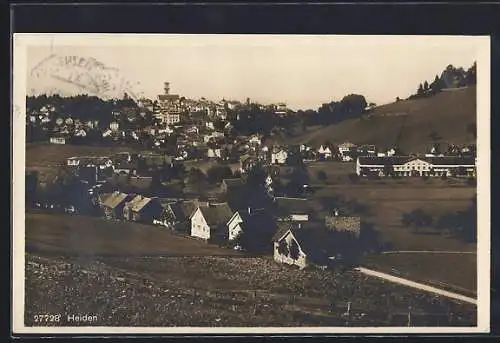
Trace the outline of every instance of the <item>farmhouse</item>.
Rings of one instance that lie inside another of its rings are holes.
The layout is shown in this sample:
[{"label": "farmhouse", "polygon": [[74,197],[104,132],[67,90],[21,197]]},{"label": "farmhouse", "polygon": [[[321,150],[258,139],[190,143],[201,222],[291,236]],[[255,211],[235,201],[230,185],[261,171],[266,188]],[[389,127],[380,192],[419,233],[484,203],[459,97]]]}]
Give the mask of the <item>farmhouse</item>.
[{"label": "farmhouse", "polygon": [[67,137],[64,135],[55,135],[51,137],[50,138],[50,143],[55,144],[66,144],[67,142]]},{"label": "farmhouse", "polygon": [[331,266],[340,261],[348,261],[351,257],[356,255],[358,251],[356,244],[357,240],[350,235],[343,232],[335,231],[331,230],[320,223],[311,222],[309,223],[280,223],[280,228],[273,239],[274,247],[273,257],[276,262],[288,264],[297,266],[301,269],[311,266]]},{"label": "farmhouse", "polygon": [[154,224],[157,224],[172,228],[174,228],[179,231],[185,232],[189,232],[190,226],[189,220],[191,216],[200,204],[197,200],[188,200],[184,201],[170,201],[162,203],[162,213],[158,219],[154,220]]},{"label": "farmhouse", "polygon": [[320,158],[320,159],[327,160],[332,158],[332,153],[331,149],[327,146],[325,145],[324,147],[322,144],[318,150],[318,154]]},{"label": "farmhouse", "polygon": [[240,172],[243,173],[244,173],[256,166],[258,161],[255,157],[248,155],[243,155],[241,156],[240,157]]},{"label": "farmhouse", "polygon": [[123,210],[123,217],[128,220],[137,221],[135,222],[153,223],[153,220],[159,218],[161,214],[162,208],[157,198],[150,198],[137,195],[131,200],[125,203]]},{"label": "farmhouse", "polygon": [[128,201],[132,200],[135,196],[135,194],[127,194],[119,192],[114,192],[109,196],[102,202],[102,206],[104,214],[107,219],[118,219],[123,218],[123,210],[124,204]]},{"label": "farmhouse", "polygon": [[232,216],[233,214],[227,203],[222,203],[218,204],[208,204],[208,206],[199,206],[195,211],[191,217],[191,236],[200,238],[209,241],[221,242],[227,240],[228,233],[226,224]]},{"label": "farmhouse", "polygon": [[245,235],[241,243],[245,245],[247,249],[265,251],[263,250],[268,250],[272,238],[276,231],[276,225],[272,217],[263,209],[253,209],[249,206],[246,211],[236,211],[227,223],[228,231],[228,240],[233,241],[239,238],[240,234],[245,233]]},{"label": "farmhouse", "polygon": [[286,150],[282,148],[277,147],[273,147],[273,148],[271,151],[271,163],[276,164],[285,164],[287,160],[288,154]]},{"label": "farmhouse", "polygon": [[366,176],[371,174],[375,174],[381,176],[393,174],[399,176],[461,176],[476,177],[476,165],[475,158],[471,157],[451,157],[447,156],[437,157],[432,157],[386,156],[384,157],[358,157],[356,167],[356,173],[361,176]]},{"label": "farmhouse", "polygon": [[356,149],[357,147],[356,145],[350,142],[344,142],[338,146],[338,149],[341,156],[343,156],[347,155],[352,151]]},{"label": "farmhouse", "polygon": [[278,221],[288,221],[301,222],[308,221],[312,210],[309,203],[308,199],[302,198],[276,197],[275,200],[276,210],[276,214]]}]

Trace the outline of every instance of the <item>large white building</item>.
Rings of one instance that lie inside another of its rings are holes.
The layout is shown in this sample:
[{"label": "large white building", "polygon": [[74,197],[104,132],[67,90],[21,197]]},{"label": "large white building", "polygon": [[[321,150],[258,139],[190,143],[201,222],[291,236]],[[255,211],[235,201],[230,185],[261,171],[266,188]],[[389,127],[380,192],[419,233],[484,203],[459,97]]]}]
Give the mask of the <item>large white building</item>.
[{"label": "large white building", "polygon": [[170,86],[169,82],[164,82],[164,94],[158,95],[158,100],[159,110],[156,115],[162,122],[168,125],[173,125],[178,123],[181,121],[182,107],[182,102],[180,96],[177,94],[170,94]]},{"label": "large white building", "polygon": [[455,156],[433,157],[385,156],[386,157],[358,157],[356,167],[356,173],[361,176],[366,176],[371,174],[375,174],[381,176],[391,173],[398,176],[461,176],[476,177],[476,160],[472,157],[453,157]]}]

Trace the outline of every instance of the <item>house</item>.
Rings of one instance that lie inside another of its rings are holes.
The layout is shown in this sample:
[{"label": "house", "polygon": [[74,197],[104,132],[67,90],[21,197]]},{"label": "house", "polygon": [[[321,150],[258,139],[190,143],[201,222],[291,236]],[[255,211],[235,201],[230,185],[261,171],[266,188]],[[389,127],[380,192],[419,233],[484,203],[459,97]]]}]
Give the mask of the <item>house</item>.
[{"label": "house", "polygon": [[79,129],[75,131],[74,135],[77,137],[85,137],[87,136],[87,132],[83,129]]},{"label": "house", "polygon": [[276,164],[285,164],[287,160],[288,156],[288,154],[286,150],[282,148],[277,147],[273,147],[273,148],[271,151],[271,163]]},{"label": "house", "polygon": [[259,147],[262,143],[262,138],[260,136],[256,135],[252,135],[248,141],[249,144],[258,145]]},{"label": "house", "polygon": [[325,160],[331,159],[332,157],[332,153],[331,149],[327,146],[325,145],[324,147],[322,144],[318,150],[318,154],[320,158],[320,159]]},{"label": "house", "polygon": [[476,177],[476,163],[474,157],[451,157],[447,156],[437,157],[421,157],[399,156],[386,156],[384,157],[358,157],[356,165],[356,173],[361,176],[367,176],[371,174],[375,174],[381,176],[386,176],[390,174],[398,176],[461,176]]},{"label": "house", "polygon": [[221,158],[222,154],[221,149],[219,148],[208,148],[207,153],[207,157],[210,158]]},{"label": "house", "polygon": [[310,204],[308,199],[302,198],[280,197],[275,197],[276,212],[277,220],[280,221],[292,221],[299,222],[308,221],[310,216],[313,211]]},{"label": "house", "polygon": [[67,136],[63,135],[55,135],[51,137],[50,136],[49,142],[53,144],[66,144],[67,142]]},{"label": "house", "polygon": [[358,155],[373,156],[374,156],[377,154],[377,150],[375,145],[369,144],[367,145],[362,145],[358,147],[356,151],[357,151]]},{"label": "house", "polygon": [[341,143],[338,147],[339,153],[342,160],[342,161],[347,162],[352,161],[353,159],[351,155],[356,149],[357,145],[354,144],[349,142]]},{"label": "house", "polygon": [[[248,206],[247,210],[236,211],[227,223],[228,233],[228,240],[231,242],[240,241],[237,243],[244,245],[245,250],[260,251],[270,251],[272,238],[276,231],[276,224],[272,217],[263,209],[254,209]],[[245,235],[241,236],[244,231]]]},{"label": "house", "polygon": [[162,208],[160,203],[157,198],[153,198],[145,197],[141,195],[137,195],[131,200],[125,203],[123,209],[123,217],[127,220],[146,223],[153,223],[153,220],[159,218],[162,212]]},{"label": "house", "polygon": [[348,260],[357,253],[357,246],[353,245],[351,236],[347,235],[343,232],[337,232],[327,229],[323,223],[280,223],[280,227],[273,240],[274,246],[273,257],[276,262],[286,264],[297,266],[300,270],[310,266],[328,267],[335,265],[336,262]]},{"label": "house", "polygon": [[122,174],[135,175],[137,172],[138,166],[136,165],[138,164],[131,161],[121,161],[115,165],[114,168],[114,173],[117,174]]},{"label": "house", "polygon": [[248,171],[257,165],[258,161],[255,157],[246,154],[241,156],[240,157],[240,172],[243,173],[247,172]]},{"label": "house", "polygon": [[124,204],[128,201],[132,200],[135,196],[135,194],[128,194],[119,192],[115,192],[110,195],[104,199],[101,199],[102,203],[102,207],[104,212],[105,218],[110,219],[118,219],[123,218],[123,210]]},{"label": "house", "polygon": [[231,179],[223,179],[221,183],[221,192],[225,193],[231,190],[234,190],[244,186],[244,183],[242,179],[240,178],[233,178]]},{"label": "house", "polygon": [[346,153],[348,153],[356,149],[357,147],[356,145],[350,142],[344,142],[338,146],[339,153],[342,155],[343,155]]},{"label": "house", "polygon": [[218,204],[208,204],[208,206],[199,206],[195,211],[191,217],[191,236],[203,239],[212,242],[222,242],[227,240],[228,233],[226,224],[232,216],[233,214],[227,203],[222,203]]},{"label": "house", "polygon": [[158,219],[154,223],[173,228],[180,232],[186,233],[190,232],[191,225],[190,218],[196,209],[201,205],[208,205],[207,203],[203,203],[196,200],[184,200],[165,203],[162,204],[163,209],[162,213]]}]

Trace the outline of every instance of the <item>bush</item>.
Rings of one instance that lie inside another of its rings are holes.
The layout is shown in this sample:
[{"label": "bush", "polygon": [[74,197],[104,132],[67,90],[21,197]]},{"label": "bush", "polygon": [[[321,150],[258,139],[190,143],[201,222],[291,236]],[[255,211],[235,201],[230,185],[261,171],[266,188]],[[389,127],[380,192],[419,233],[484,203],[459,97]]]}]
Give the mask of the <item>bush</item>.
[{"label": "bush", "polygon": [[317,172],[316,175],[318,179],[319,180],[325,182],[327,179],[327,175],[325,171],[320,170],[320,171]]},{"label": "bush", "polygon": [[220,182],[224,179],[233,177],[232,169],[228,166],[220,165],[216,165],[211,167],[207,170],[207,178],[210,183],[215,184]]},{"label": "bush", "polygon": [[360,178],[357,174],[353,173],[352,173],[348,175],[349,179],[352,183],[358,183]]}]

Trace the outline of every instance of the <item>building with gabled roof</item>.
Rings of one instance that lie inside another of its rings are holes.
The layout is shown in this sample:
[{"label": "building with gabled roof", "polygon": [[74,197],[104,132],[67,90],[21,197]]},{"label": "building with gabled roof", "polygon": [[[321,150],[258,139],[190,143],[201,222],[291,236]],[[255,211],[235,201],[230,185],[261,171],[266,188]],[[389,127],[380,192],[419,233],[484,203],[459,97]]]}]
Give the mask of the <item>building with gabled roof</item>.
[{"label": "building with gabled roof", "polygon": [[273,257],[276,262],[287,264],[294,265],[302,269],[311,266],[331,266],[341,261],[349,261],[353,256],[357,256],[359,251],[356,242],[349,233],[330,230],[322,223],[283,223],[282,227],[274,237],[274,250]]},{"label": "building with gabled roof", "polygon": [[221,203],[219,204],[208,204],[208,206],[199,206],[195,211],[191,217],[191,236],[200,238],[209,241],[213,241],[217,242],[226,241],[228,237],[227,227],[226,225],[233,214],[227,203]]},{"label": "building with gabled roof", "polygon": [[356,173],[361,176],[366,176],[371,174],[375,174],[382,176],[391,174],[399,176],[461,176],[476,177],[476,161],[474,157],[458,157],[452,156],[430,157],[408,156],[381,156],[379,157],[358,157],[356,164]]},{"label": "building with gabled roof", "polygon": [[128,194],[116,191],[112,193],[104,199],[102,199],[102,207],[104,214],[107,219],[119,219],[123,218],[123,208],[126,202],[132,200],[135,196],[135,194]]},{"label": "building with gabled roof", "polygon": [[123,209],[123,216],[126,220],[137,221],[135,222],[153,223],[153,221],[161,216],[162,208],[160,203],[157,198],[153,198],[145,197],[141,195],[137,195],[131,200],[125,203]]}]

